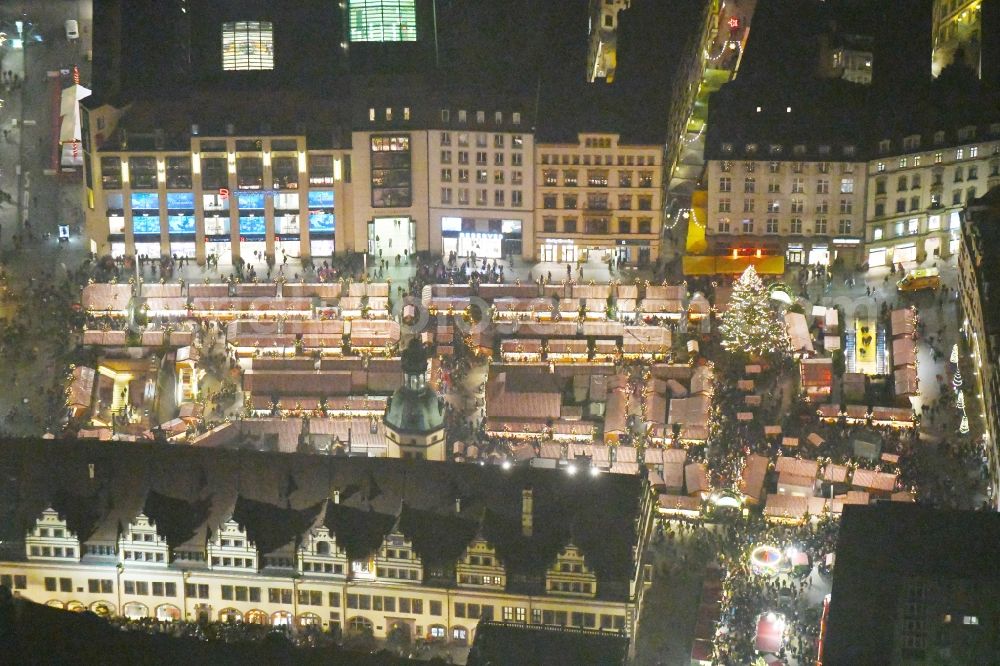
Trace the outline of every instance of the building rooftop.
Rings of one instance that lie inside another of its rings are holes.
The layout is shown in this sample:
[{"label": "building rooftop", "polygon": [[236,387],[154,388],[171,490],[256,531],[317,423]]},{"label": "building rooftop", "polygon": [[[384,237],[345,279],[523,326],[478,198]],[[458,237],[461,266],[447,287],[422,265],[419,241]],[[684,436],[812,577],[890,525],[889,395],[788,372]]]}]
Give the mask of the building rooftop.
[{"label": "building rooftop", "polygon": [[[1000,513],[945,511],[920,505],[893,502],[867,506],[845,506],[838,542],[827,633],[824,649],[824,662],[832,664],[874,664],[917,663],[902,659],[904,595],[911,585],[939,586],[947,591],[940,600],[926,598],[926,607],[912,611],[920,616],[926,612],[926,655],[909,655],[921,663],[929,657],[944,616],[934,612],[943,606],[954,612],[976,615],[979,610],[972,595],[964,602],[951,598],[951,593],[967,584],[996,590],[1000,579],[1000,558],[996,546],[1000,538]],[[956,650],[951,656],[958,663],[987,663],[996,655],[998,634],[994,625],[981,627],[987,651],[962,654]],[[987,604],[991,618],[981,620],[984,625],[997,621],[996,605],[994,599]]]},{"label": "building rooftop", "polygon": [[[495,547],[508,572],[508,589],[541,594],[546,570],[570,541],[579,547],[598,579],[599,597],[626,598],[634,569],[634,548],[640,538],[638,520],[648,488],[638,477],[607,474],[577,477],[551,470],[380,459],[263,453],[179,446],[76,441],[7,440],[0,447],[0,469],[7,470],[0,482],[0,541],[6,542],[3,557],[24,557],[23,539],[43,510],[51,506],[61,513],[81,542],[112,542],[139,513],[147,510],[171,548],[204,549],[206,538],[233,517],[256,543],[261,554],[295,543],[314,523],[328,526],[353,559],[373,554],[390,531],[399,529],[425,563],[453,563],[478,532]],[[521,535],[522,492],[528,485],[534,490],[533,537]]]},{"label": "building rooftop", "polygon": [[[917,0],[902,14],[890,0],[805,0],[790,13],[782,0],[759,0],[738,77],[712,95],[706,143],[707,159],[738,159],[748,157],[743,148],[748,144],[759,144],[755,159],[861,161],[876,157],[879,140],[892,140],[890,154],[900,154],[903,136],[922,135],[921,148],[925,150],[971,142],[958,131],[970,125],[979,127],[977,138],[987,137],[989,124],[996,123],[1000,89],[978,80],[972,70],[957,65],[948,68],[932,81],[929,63],[931,0]],[[874,64],[872,85],[866,86],[841,80],[821,80],[817,68],[822,40],[838,40],[848,34],[870,38]],[[768,157],[767,144],[783,145],[781,156]],[[855,156],[847,156],[839,148],[847,144],[856,146]],[[806,147],[796,158],[788,149],[797,143]],[[734,153],[722,153],[722,143],[733,143]],[[824,155],[817,150],[820,145],[830,145],[833,151]],[[944,132],[942,141],[931,141],[940,130]]]},{"label": "building rooftop", "polygon": [[499,664],[513,664],[557,666],[565,665],[592,664],[606,666],[623,665],[627,663],[629,641],[627,637],[609,632],[550,626],[541,626],[485,621],[480,621],[477,627],[476,636],[467,661],[468,666],[485,666]]}]

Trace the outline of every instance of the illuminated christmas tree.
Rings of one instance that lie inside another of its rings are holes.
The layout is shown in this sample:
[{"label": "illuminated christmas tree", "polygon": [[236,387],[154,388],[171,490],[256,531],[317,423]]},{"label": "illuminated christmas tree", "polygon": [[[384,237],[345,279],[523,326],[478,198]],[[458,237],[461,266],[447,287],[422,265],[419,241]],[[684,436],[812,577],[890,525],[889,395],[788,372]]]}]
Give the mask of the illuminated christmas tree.
[{"label": "illuminated christmas tree", "polygon": [[730,352],[744,352],[757,356],[789,353],[790,345],[785,324],[772,306],[768,292],[753,267],[749,266],[734,285],[733,291],[726,311],[722,316],[720,326],[723,347]]}]

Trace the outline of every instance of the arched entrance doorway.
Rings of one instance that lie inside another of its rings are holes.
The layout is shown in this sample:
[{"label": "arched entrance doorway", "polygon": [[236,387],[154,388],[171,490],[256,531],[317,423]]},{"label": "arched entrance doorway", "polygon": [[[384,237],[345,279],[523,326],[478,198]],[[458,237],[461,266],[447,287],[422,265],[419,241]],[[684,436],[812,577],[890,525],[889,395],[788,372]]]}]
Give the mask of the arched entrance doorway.
[{"label": "arched entrance doorway", "polygon": [[142,603],[133,601],[126,603],[123,607],[123,614],[126,618],[137,620],[147,618],[149,614],[148,611],[148,607]]}]

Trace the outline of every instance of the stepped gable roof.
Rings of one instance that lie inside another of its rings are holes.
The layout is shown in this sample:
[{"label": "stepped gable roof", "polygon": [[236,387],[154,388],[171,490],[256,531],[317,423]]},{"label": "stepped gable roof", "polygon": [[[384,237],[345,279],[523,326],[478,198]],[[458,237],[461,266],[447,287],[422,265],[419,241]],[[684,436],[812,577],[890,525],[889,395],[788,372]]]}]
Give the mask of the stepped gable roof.
[{"label": "stepped gable roof", "polygon": [[[171,444],[28,440],[0,441],[0,516],[13,516],[12,540],[20,540],[55,495],[71,526],[85,540],[99,528],[113,535],[143,510],[173,546],[204,547],[204,534],[234,516],[263,552],[292,542],[319,520],[332,530],[351,557],[361,558],[374,552],[397,525],[423,560],[442,561],[458,556],[478,531],[492,544],[512,575],[540,578],[572,536],[601,582],[625,583],[633,573],[633,547],[639,539],[635,526],[646,487],[642,478],[625,475],[571,476],[555,470],[463,465],[432,462],[196,448]],[[529,486],[533,489],[533,536],[524,537],[521,530],[522,491]],[[613,584],[598,594],[618,595]],[[455,514],[455,498],[461,499],[461,513]],[[328,501],[339,490],[339,504]]]}]

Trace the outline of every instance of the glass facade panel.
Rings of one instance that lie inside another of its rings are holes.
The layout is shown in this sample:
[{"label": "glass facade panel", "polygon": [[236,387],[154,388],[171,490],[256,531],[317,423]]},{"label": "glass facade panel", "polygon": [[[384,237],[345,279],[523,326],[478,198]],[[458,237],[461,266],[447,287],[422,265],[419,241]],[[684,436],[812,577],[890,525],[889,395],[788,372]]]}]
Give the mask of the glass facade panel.
[{"label": "glass facade panel", "polygon": [[166,182],[167,188],[174,189],[192,188],[192,170],[190,157],[186,156],[176,156],[165,158]]},{"label": "glass facade panel", "polygon": [[377,208],[408,207],[412,204],[410,140],[408,135],[388,135],[371,137],[371,167],[372,207]]},{"label": "glass facade panel", "polygon": [[297,159],[293,157],[274,157],[272,160],[272,171],[273,189],[298,189],[298,176],[299,176]]},{"label": "glass facade panel", "polygon": [[222,62],[224,71],[272,70],[274,65],[273,27],[271,22],[245,21],[223,23],[222,31]]},{"label": "glass facade panel", "polygon": [[172,234],[194,234],[196,231],[195,215],[168,215],[168,232]]},{"label": "glass facade panel", "polygon": [[154,192],[133,192],[130,197],[131,208],[134,210],[148,210],[157,211],[159,208],[159,201],[158,194]]},{"label": "glass facade panel", "polygon": [[157,162],[155,157],[148,156],[134,156],[129,158],[129,168],[132,187],[139,189],[155,189],[157,186]]},{"label": "glass facade panel", "polygon": [[122,186],[122,179],[121,158],[116,156],[101,157],[101,178],[103,189],[120,189]]},{"label": "glass facade panel", "polygon": [[309,192],[308,197],[308,206],[311,208],[334,208],[334,191],[318,191],[314,190]]},{"label": "glass facade panel", "polygon": [[351,0],[349,4],[350,20],[350,41],[363,42],[417,41],[415,0]]},{"label": "glass facade panel", "polygon": [[136,235],[160,235],[160,221],[158,215],[133,215],[133,233]]},{"label": "glass facade panel", "polygon": [[179,192],[177,193],[168,193],[166,196],[167,204],[167,208],[171,210],[179,209],[180,210],[194,210],[194,194],[191,192]]},{"label": "glass facade panel", "polygon": [[333,213],[321,212],[310,212],[309,217],[309,226],[310,232],[333,233],[335,229],[335,217]]}]

